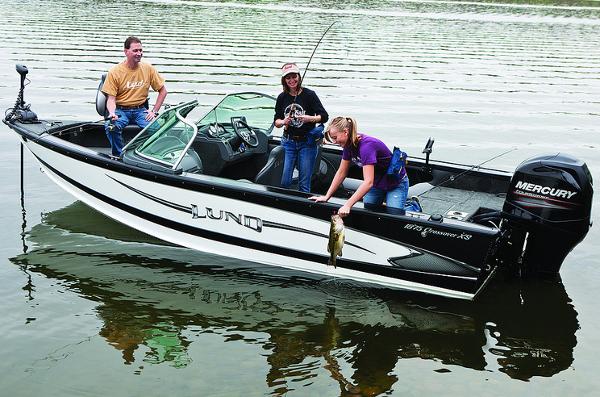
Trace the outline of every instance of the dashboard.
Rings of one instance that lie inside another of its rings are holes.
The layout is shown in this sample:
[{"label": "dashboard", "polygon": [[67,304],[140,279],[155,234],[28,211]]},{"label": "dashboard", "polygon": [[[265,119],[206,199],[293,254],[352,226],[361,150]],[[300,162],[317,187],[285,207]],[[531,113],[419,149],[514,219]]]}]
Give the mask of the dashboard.
[{"label": "dashboard", "polygon": [[268,146],[268,135],[264,130],[245,125],[249,128],[236,126],[237,119],[232,117],[232,121],[228,123],[212,123],[198,126],[198,134],[192,146],[201,158],[203,165],[205,174],[212,175],[219,175],[224,168],[230,165],[244,160],[253,156],[266,154]]}]

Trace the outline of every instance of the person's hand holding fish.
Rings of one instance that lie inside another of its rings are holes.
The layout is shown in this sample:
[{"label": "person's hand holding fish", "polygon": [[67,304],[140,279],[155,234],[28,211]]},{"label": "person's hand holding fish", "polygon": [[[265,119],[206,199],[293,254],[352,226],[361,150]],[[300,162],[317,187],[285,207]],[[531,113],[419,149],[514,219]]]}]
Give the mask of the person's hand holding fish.
[{"label": "person's hand holding fish", "polygon": [[[351,207],[352,206],[347,203],[346,203],[339,209],[337,213],[342,217],[343,217],[347,216],[350,212]],[[309,200],[312,200],[316,202],[326,202],[331,198],[326,195],[322,196],[313,196],[309,197]]]},{"label": "person's hand holding fish", "polygon": [[350,214],[351,206],[346,203],[338,210],[338,214],[340,217],[344,217]]}]

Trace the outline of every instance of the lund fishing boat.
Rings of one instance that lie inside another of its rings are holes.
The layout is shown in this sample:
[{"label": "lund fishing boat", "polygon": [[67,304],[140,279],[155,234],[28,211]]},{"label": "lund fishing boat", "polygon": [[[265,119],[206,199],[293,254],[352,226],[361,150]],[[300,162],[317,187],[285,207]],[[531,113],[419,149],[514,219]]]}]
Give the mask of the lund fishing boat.
[{"label": "lund fishing boat", "polygon": [[[272,135],[275,98],[267,95],[248,92],[228,95],[198,121],[191,116],[199,103],[192,101],[168,108],[143,130],[129,126],[124,130],[125,146],[121,159],[111,157],[102,122],[81,122],[39,119],[23,99],[27,68],[17,64],[22,83],[15,106],[7,110],[4,123],[14,130],[51,180],[83,202],[115,220],[163,240],[200,251],[302,271],[456,298],[473,299],[499,269],[518,274],[557,274],[566,255],[585,237],[589,228],[593,189],[591,176],[585,163],[566,154],[543,155],[524,161],[514,173],[430,160],[433,139],[424,146],[425,159],[411,158],[406,168],[412,184],[409,196],[418,196],[425,212],[407,212],[381,207],[366,208],[359,202],[345,220],[345,245],[335,267],[327,265],[330,218],[358,186],[362,174],[360,168],[352,168],[348,179],[328,203],[314,203],[305,193],[279,187],[283,165],[283,151],[278,137]],[[313,176],[313,190],[317,193],[326,191],[341,160],[341,148],[324,144],[319,150]],[[103,96],[98,93],[97,110],[103,116]]]}]

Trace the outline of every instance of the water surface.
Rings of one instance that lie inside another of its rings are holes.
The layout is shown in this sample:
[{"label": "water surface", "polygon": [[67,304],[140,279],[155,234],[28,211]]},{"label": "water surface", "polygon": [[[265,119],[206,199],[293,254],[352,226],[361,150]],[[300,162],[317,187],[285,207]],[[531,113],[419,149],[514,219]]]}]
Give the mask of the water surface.
[{"label": "water surface", "polygon": [[[563,266],[561,282],[518,283],[498,280],[473,304],[331,280],[194,252],[165,244],[116,223],[86,207],[52,184],[29,155],[24,156],[24,203],[20,201],[19,143],[4,125],[0,132],[1,221],[0,272],[1,391],[10,396],[153,395],[401,395],[593,395],[598,388],[596,358],[600,354],[599,321],[596,299],[599,231],[593,226],[585,241],[570,254]],[[530,155],[562,150],[585,160],[596,178],[600,173],[600,9],[594,1],[511,1],[493,2],[429,1],[223,2],[175,1],[20,1],[6,0],[0,6],[2,42],[0,49],[0,108],[5,109],[13,105],[19,85],[14,63],[26,64],[30,71],[25,99],[41,117],[98,120],[93,104],[100,74],[122,58],[122,42],[130,33],[143,38],[145,57],[167,78],[168,104],[197,98],[206,111],[228,92],[255,90],[275,95],[280,91],[278,70],[283,62],[297,61],[302,69],[325,28],[336,21],[316,52],[304,83],[317,91],[330,114],[355,116],[361,129],[418,156],[428,137],[436,137],[433,158],[477,164],[515,148],[485,165],[510,170]]]}]

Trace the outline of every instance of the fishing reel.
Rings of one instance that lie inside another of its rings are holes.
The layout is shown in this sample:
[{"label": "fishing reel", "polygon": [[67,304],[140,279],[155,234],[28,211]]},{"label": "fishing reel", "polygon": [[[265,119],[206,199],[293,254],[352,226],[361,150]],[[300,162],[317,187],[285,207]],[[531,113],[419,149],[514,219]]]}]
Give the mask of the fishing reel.
[{"label": "fishing reel", "polygon": [[302,126],[303,122],[301,116],[305,115],[305,110],[299,104],[293,103],[287,107],[284,112],[284,116],[291,118],[291,126],[298,128]]},{"label": "fishing reel", "polygon": [[5,116],[4,122],[20,121],[26,123],[38,123],[37,115],[30,109],[30,105],[25,104],[24,95],[25,81],[29,81],[26,77],[28,70],[25,65],[17,64],[16,69],[20,76],[20,88],[15,105]]},{"label": "fishing reel", "polygon": [[114,120],[111,118],[105,118],[105,120],[107,123],[107,125],[108,131],[112,133],[115,130],[116,126],[114,123]]}]

